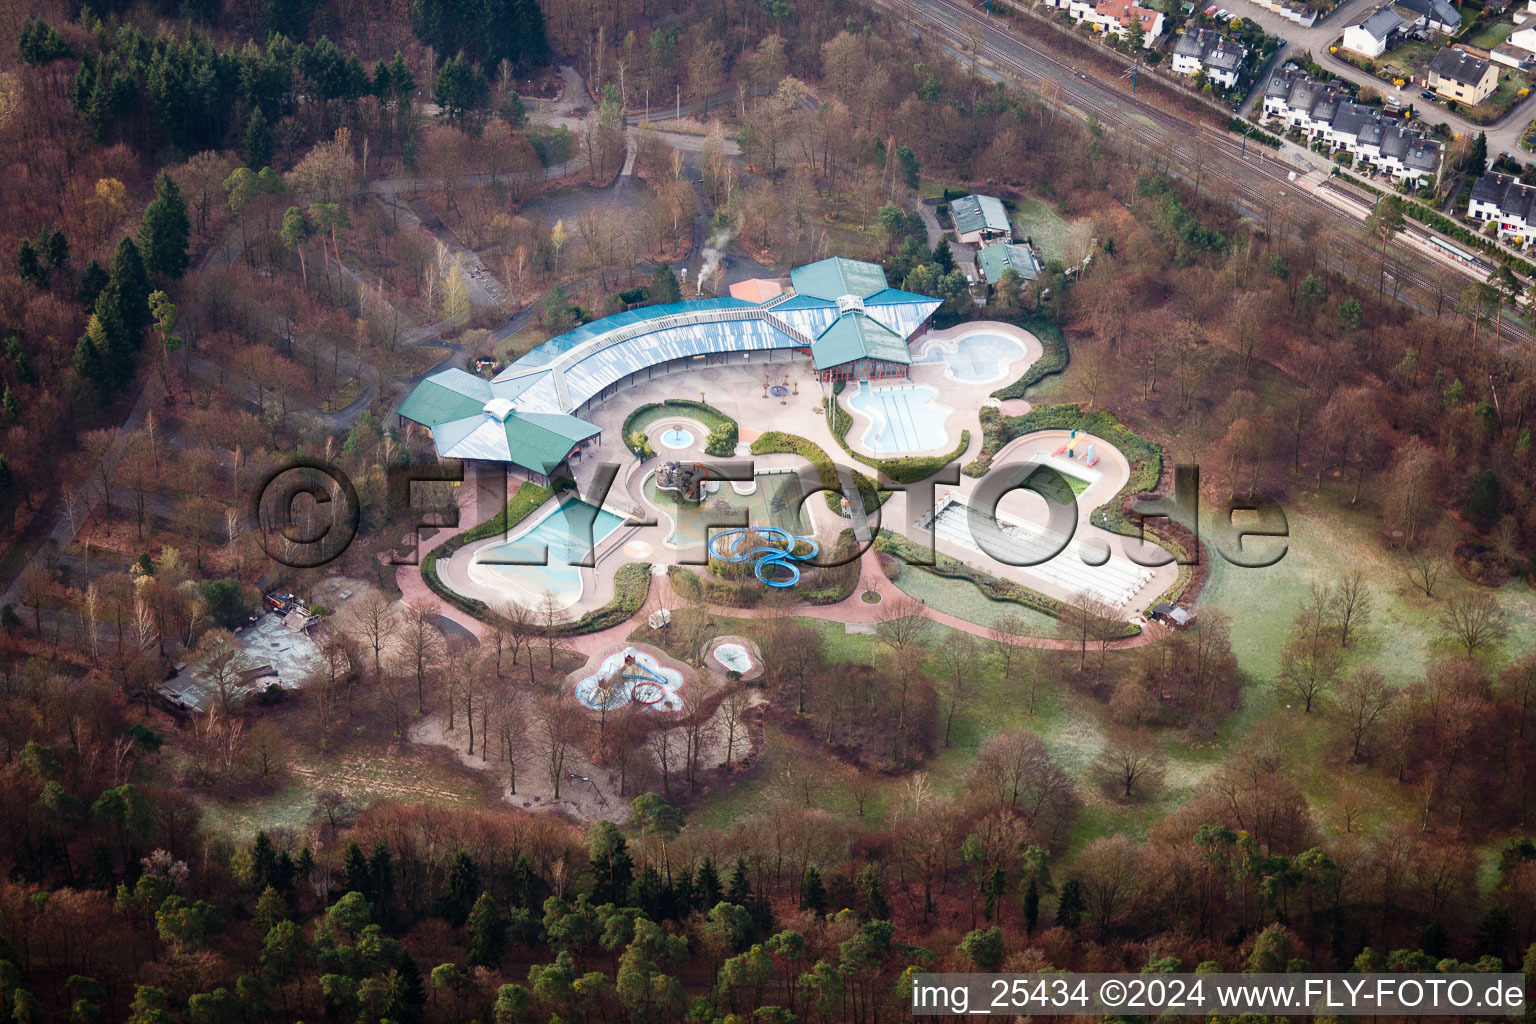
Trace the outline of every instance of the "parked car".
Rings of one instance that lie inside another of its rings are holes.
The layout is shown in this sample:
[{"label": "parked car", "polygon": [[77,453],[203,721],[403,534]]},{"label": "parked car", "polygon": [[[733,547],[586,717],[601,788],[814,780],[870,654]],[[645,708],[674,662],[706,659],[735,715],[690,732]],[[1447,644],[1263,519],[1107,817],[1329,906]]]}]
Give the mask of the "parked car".
[{"label": "parked car", "polygon": [[1421,98],[1428,100],[1433,100],[1437,97],[1433,91],[1425,90],[1420,93]]}]

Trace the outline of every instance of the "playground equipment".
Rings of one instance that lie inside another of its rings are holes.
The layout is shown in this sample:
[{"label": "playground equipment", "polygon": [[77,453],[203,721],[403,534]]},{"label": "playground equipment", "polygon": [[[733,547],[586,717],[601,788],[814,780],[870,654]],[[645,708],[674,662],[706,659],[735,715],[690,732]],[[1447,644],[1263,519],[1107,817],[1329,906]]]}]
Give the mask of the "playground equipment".
[{"label": "playground equipment", "polygon": [[1094,445],[1090,444],[1087,449],[1085,459],[1086,465],[1094,467],[1099,457],[1095,454]]},{"label": "playground equipment", "polygon": [[596,672],[581,679],[575,686],[575,695],[581,704],[595,710],[611,710],[632,702],[644,704],[663,711],[675,710],[682,705],[676,691],[682,684],[681,673],[661,666],[650,656],[631,648],[626,648],[605,658]]},{"label": "playground equipment", "polygon": [[656,487],[660,490],[677,492],[684,501],[691,503],[701,502],[706,494],[706,483],[713,478],[713,473],[707,466],[698,462],[667,462],[660,467],[656,475]]},{"label": "playground equipment", "polygon": [[[755,576],[765,585],[778,588],[790,587],[800,580],[802,570],[794,563],[812,560],[819,554],[819,544],[812,538],[797,536],[777,527],[758,526],[731,529],[715,534],[710,540],[710,552],[727,563],[740,563],[756,558],[753,568]],[[771,566],[782,567],[789,575],[782,578],[770,578],[764,570]],[[810,549],[805,553],[796,552],[802,543]],[[744,542],[754,545],[743,550]]]}]

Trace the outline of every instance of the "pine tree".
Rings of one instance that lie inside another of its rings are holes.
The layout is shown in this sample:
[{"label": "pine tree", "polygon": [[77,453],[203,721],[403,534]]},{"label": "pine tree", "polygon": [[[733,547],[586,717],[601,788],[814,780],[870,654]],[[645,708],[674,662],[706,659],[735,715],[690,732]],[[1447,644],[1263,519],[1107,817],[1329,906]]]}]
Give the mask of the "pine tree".
[{"label": "pine tree", "polygon": [[47,261],[48,266],[54,269],[62,268],[68,264],[70,257],[70,250],[68,241],[61,229],[56,227],[43,230],[39,236],[37,248]]},{"label": "pine tree", "polygon": [[402,949],[397,967],[389,976],[381,1018],[399,1024],[415,1024],[420,1021],[425,1000],[425,990],[418,966],[412,957]]},{"label": "pine tree", "polygon": [[108,282],[108,276],[95,259],[90,259],[83,270],[77,297],[81,305],[88,309],[92,308]]},{"label": "pine tree", "polygon": [[439,103],[451,122],[458,121],[468,112],[484,105],[488,94],[488,83],[484,74],[468,60],[462,51],[444,63],[438,73],[434,86],[434,91]]},{"label": "pine tree", "polygon": [[369,874],[367,862],[359,846],[355,841],[349,843],[344,852],[341,886],[341,893],[357,892],[366,896],[369,889]]},{"label": "pine tree", "polygon": [[819,871],[813,866],[808,866],[800,890],[800,909],[814,912],[822,916],[827,912],[828,904],[827,895]]},{"label": "pine tree", "polygon": [[747,872],[747,866],[743,856],[738,856],[730,877],[727,893],[728,902],[742,906],[746,906],[750,901],[752,892]]},{"label": "pine tree", "polygon": [[450,868],[447,891],[443,903],[443,918],[456,927],[463,925],[479,890],[479,878],[478,869],[473,859],[461,849],[455,855]]},{"label": "pine tree", "polygon": [[394,884],[394,875],[392,859],[388,849],[382,844],[377,844],[369,858],[368,867],[368,897],[376,908],[383,909],[392,900]]},{"label": "pine tree", "polygon": [[150,273],[172,279],[179,279],[185,272],[189,264],[188,252],[190,227],[185,204],[178,187],[168,173],[162,172],[156,181],[156,197],[148,206],[140,226],[139,240],[144,266]]},{"label": "pine tree", "polygon": [[242,140],[242,151],[246,166],[255,171],[271,164],[274,147],[274,140],[266,118],[260,106],[255,106],[250,114]]},{"label": "pine tree", "polygon": [[1466,170],[1468,175],[1473,178],[1482,176],[1488,170],[1488,146],[1485,132],[1479,132],[1472,144],[1466,163]]},{"label": "pine tree", "polygon": [[705,858],[698,871],[695,883],[696,901],[696,908],[706,912],[722,900],[722,888],[717,869],[710,858]]},{"label": "pine tree", "polygon": [[1059,897],[1056,918],[1056,922],[1059,926],[1073,930],[1079,925],[1085,906],[1080,883],[1075,879],[1070,879],[1063,884]]},{"label": "pine tree", "polygon": [[139,248],[131,238],[124,237],[116,247],[110,267],[108,284],[102,297],[109,297],[129,334],[133,347],[137,348],[152,317],[147,304],[151,289],[143,260]]},{"label": "pine tree", "polygon": [[670,265],[663,261],[656,266],[648,291],[650,301],[654,304],[665,304],[678,302],[681,298],[681,290],[679,282]]},{"label": "pine tree", "polygon": [[20,405],[10,386],[6,384],[4,390],[3,397],[0,397],[0,410],[3,410],[5,422],[10,423],[16,423],[20,416]]},{"label": "pine tree", "polygon": [[494,901],[488,893],[482,893],[475,902],[467,920],[466,956],[471,965],[491,968],[500,966],[506,931]]},{"label": "pine tree", "polygon": [[5,332],[4,349],[4,356],[14,370],[19,381],[29,384],[36,383],[36,375],[29,358],[21,343],[22,335],[18,328],[10,328]]},{"label": "pine tree", "polygon": [[270,839],[263,829],[256,834],[252,851],[252,872],[254,885],[260,887],[268,886],[275,870],[276,860],[276,851]]},{"label": "pine tree", "polygon": [[932,251],[932,263],[938,268],[939,276],[947,274],[955,269],[954,259],[948,240],[942,238]]},{"label": "pine tree", "polygon": [[19,243],[16,259],[16,269],[19,277],[40,290],[46,289],[48,284],[48,271],[31,240],[24,239]]},{"label": "pine tree", "polygon": [[878,870],[872,863],[859,874],[859,888],[865,904],[865,912],[864,916],[866,920],[889,920],[891,916],[891,907],[884,893]]},{"label": "pine tree", "polygon": [[1024,911],[1026,931],[1027,935],[1033,935],[1038,925],[1040,895],[1037,881],[1032,878],[1024,896]]}]

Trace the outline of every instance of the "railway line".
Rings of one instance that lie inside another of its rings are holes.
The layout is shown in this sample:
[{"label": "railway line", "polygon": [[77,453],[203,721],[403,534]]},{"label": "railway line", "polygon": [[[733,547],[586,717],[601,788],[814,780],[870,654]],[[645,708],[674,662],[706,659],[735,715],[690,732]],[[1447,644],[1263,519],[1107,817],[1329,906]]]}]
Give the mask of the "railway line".
[{"label": "railway line", "polygon": [[[1276,213],[1310,215],[1337,218],[1341,211],[1360,221],[1370,212],[1359,195],[1328,178],[1327,165],[1319,166],[1295,152],[1274,154],[1203,122],[1193,122],[1090,75],[1050,49],[1007,31],[957,0],[875,0],[915,31],[926,31],[959,60],[986,64],[977,70],[1035,92],[1052,109],[1085,121],[1091,116],[1109,133],[1165,157],[1170,170],[1210,191],[1217,181],[1245,217],[1271,225]],[[1388,274],[1394,278],[1399,299],[1426,312],[1431,304],[1424,298],[1411,299],[1412,292],[1457,296],[1468,281],[1486,281],[1493,267],[1488,261],[1467,252],[1461,261],[1448,250],[1460,250],[1419,225],[1410,225],[1392,241]],[[1357,276],[1374,278],[1381,252],[1363,238],[1336,234],[1330,256],[1346,268],[1363,268]],[[1533,334],[1521,323],[1505,320],[1502,332],[1505,341],[1517,345],[1530,342]],[[1317,193],[1325,189],[1332,193],[1327,199]]]}]

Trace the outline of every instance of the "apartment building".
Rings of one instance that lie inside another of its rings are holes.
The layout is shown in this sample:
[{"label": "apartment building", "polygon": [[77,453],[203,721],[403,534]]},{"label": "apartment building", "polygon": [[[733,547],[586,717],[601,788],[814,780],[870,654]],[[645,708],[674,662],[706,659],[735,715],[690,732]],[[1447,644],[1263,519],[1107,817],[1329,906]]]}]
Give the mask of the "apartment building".
[{"label": "apartment building", "polygon": [[1331,151],[1351,153],[1356,164],[1373,168],[1396,180],[1421,185],[1436,182],[1443,158],[1443,147],[1417,129],[1382,114],[1378,109],[1355,102],[1338,82],[1318,82],[1292,63],[1272,75],[1265,86],[1264,117],[1278,121],[1287,129],[1296,129],[1313,141],[1323,142]]}]

